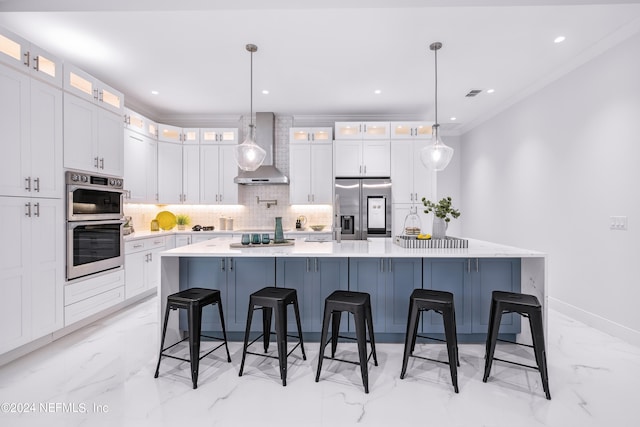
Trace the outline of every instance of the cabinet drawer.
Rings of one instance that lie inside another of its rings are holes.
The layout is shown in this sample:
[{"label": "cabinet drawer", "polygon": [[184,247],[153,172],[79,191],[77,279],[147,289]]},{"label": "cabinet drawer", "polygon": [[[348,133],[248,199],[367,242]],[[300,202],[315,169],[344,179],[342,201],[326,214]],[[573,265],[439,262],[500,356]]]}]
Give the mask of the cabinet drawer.
[{"label": "cabinet drawer", "polygon": [[116,272],[89,279],[79,281],[65,286],[64,297],[64,301],[65,307],[98,295],[116,288],[124,286],[124,278],[125,274],[124,269]]},{"label": "cabinet drawer", "polygon": [[125,242],[125,255],[142,251],[147,250],[151,250],[165,247],[165,237],[153,237],[151,238],[143,239]]},{"label": "cabinet drawer", "polygon": [[124,286],[120,286],[118,287],[67,306],[65,308],[65,327],[80,320],[86,318],[103,310],[124,301],[125,291]]}]

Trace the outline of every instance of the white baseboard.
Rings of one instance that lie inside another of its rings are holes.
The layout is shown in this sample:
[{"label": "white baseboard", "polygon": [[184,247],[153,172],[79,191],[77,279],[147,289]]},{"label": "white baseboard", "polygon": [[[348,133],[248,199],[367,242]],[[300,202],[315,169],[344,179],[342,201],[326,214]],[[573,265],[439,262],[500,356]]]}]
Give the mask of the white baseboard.
[{"label": "white baseboard", "polygon": [[618,323],[560,300],[549,296],[548,301],[551,308],[588,325],[606,333],[621,339],[633,345],[640,346],[640,331],[634,330]]}]

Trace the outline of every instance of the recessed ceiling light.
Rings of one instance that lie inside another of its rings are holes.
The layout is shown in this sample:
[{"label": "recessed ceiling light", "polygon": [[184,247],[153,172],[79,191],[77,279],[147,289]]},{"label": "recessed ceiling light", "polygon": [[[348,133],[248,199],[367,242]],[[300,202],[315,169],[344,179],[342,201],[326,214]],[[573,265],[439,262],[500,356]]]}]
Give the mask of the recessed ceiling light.
[{"label": "recessed ceiling light", "polygon": [[269,92],[268,90],[262,90],[262,94],[266,95],[270,93]]},{"label": "recessed ceiling light", "polygon": [[160,94],[159,93],[158,91],[154,90],[153,91],[152,89],[151,94],[156,95]]},{"label": "recessed ceiling light", "polygon": [[559,36],[554,39],[554,43],[560,43],[564,41],[565,41],[566,37],[564,36]]},{"label": "recessed ceiling light", "polygon": [[487,92],[489,94],[491,94],[495,92],[495,89],[488,89]]},{"label": "recessed ceiling light", "polygon": [[381,90],[379,89],[378,89],[374,91],[374,94],[379,95],[377,94],[381,94]]},{"label": "recessed ceiling light", "polygon": [[453,121],[457,120],[457,118],[455,117],[451,117],[450,120]]}]

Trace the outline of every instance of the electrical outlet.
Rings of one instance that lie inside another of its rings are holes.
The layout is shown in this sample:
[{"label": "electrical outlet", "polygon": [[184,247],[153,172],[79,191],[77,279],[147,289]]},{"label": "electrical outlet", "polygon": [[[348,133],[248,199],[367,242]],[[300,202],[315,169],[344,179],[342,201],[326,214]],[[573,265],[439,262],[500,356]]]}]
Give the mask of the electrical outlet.
[{"label": "electrical outlet", "polygon": [[627,217],[625,216],[611,216],[610,219],[610,230],[614,230],[625,231],[627,230]]}]

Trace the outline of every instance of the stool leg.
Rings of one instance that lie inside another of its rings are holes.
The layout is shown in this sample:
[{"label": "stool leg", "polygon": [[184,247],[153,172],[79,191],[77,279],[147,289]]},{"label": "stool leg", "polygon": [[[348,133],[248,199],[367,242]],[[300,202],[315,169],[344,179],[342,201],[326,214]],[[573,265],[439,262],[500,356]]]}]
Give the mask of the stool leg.
[{"label": "stool leg", "polygon": [[188,309],[189,337],[190,357],[191,373],[193,386],[193,390],[197,388],[197,383],[199,368],[199,361],[201,330],[201,315],[202,307],[194,304],[190,304]]},{"label": "stool leg", "polygon": [[371,306],[369,303],[365,307],[365,315],[368,328],[369,332],[369,338],[371,346],[374,363],[375,366],[378,366],[376,349],[375,346],[375,340],[373,326]]},{"label": "stool leg", "polygon": [[263,336],[264,352],[267,354],[270,341],[271,326],[272,314],[272,309],[269,307],[262,307],[263,317]]},{"label": "stool leg", "polygon": [[357,342],[359,357],[361,372],[365,393],[369,393],[368,386],[368,364],[367,359],[366,336],[366,322],[365,318],[366,316],[364,310],[358,308],[354,314],[355,320],[355,325]]},{"label": "stool leg", "polygon": [[168,321],[170,309],[168,303],[165,310],[165,314],[162,334],[160,346],[160,351],[158,359],[157,367],[153,378],[157,378],[159,374],[159,369],[163,351],[165,339],[166,332]]},{"label": "stool leg", "polygon": [[331,311],[332,321],[332,325],[331,348],[331,358],[335,357],[338,341],[339,329],[341,320],[341,316],[342,312],[340,311]]},{"label": "stool leg", "polygon": [[409,357],[412,352],[412,347],[415,342],[415,338],[417,331],[419,312],[413,300],[410,300],[410,304],[405,339],[402,368],[401,371],[400,378],[403,379],[406,373],[408,362]]},{"label": "stool leg", "polygon": [[491,368],[496,345],[502,315],[502,311],[499,303],[492,302],[489,326],[489,330],[487,334],[487,338],[485,360],[485,367],[483,379],[483,382],[487,382]]},{"label": "stool leg", "polygon": [[332,315],[332,313],[325,302],[324,312],[323,317],[323,324],[321,332],[320,345],[319,353],[318,358],[318,365],[317,370],[316,377],[315,381],[318,382],[324,357],[324,353],[327,342],[327,336],[329,325]]},{"label": "stool leg", "polygon": [[298,303],[297,299],[297,295],[296,297],[293,301],[294,312],[296,320],[298,330],[298,334],[300,343],[301,351],[303,356],[303,360],[306,360],[306,356],[304,348],[303,335],[302,333],[301,322]]},{"label": "stool leg", "polygon": [[223,311],[222,302],[220,301],[217,302],[220,319],[221,325],[224,341],[227,357],[228,362],[232,362],[231,361],[230,353],[228,348],[226,331]]},{"label": "stool leg", "polygon": [[452,306],[453,326],[453,332],[456,339],[455,351],[456,355],[456,361],[457,367],[460,367],[459,352],[459,351],[457,343],[457,326],[455,312],[455,303],[453,303]]},{"label": "stool leg", "polygon": [[457,338],[455,334],[455,319],[453,314],[453,310],[450,306],[442,309],[442,317],[443,315],[445,333],[449,364],[452,381],[454,387],[455,393],[459,393],[457,375],[457,350],[456,352],[457,344]]},{"label": "stool leg", "polygon": [[252,319],[254,308],[253,304],[250,299],[247,318],[247,322],[245,332],[243,348],[243,353],[240,367],[239,372],[239,376],[242,376],[247,350]]},{"label": "stool leg", "polygon": [[541,375],[542,383],[547,400],[551,399],[549,388],[545,345],[541,310],[535,310],[534,312],[529,314],[530,330],[531,328],[534,350],[539,371]]},{"label": "stool leg", "polygon": [[277,302],[277,307],[275,313],[275,326],[276,330],[278,354],[280,374],[283,386],[286,386],[287,366],[287,318],[286,307],[285,301],[281,300]]}]

